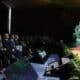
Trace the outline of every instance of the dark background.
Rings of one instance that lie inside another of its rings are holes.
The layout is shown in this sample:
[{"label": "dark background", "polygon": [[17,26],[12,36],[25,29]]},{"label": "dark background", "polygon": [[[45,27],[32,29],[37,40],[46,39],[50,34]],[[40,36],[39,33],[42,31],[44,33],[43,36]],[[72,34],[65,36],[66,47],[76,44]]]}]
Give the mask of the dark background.
[{"label": "dark background", "polygon": [[1,34],[5,32],[8,32],[8,8],[4,5],[0,3],[0,32]]},{"label": "dark background", "polygon": [[[27,36],[31,35],[35,36],[33,35],[42,35],[40,36],[47,35],[53,37],[58,40],[63,39],[65,42],[70,43],[72,41],[73,37],[73,31],[75,27],[76,23],[77,25],[80,19],[80,8],[70,7],[66,7],[62,5],[47,5],[45,6],[40,6],[32,8],[18,8],[20,9],[13,8],[12,11],[12,33],[17,33],[21,35],[27,35]],[[7,27],[8,17],[7,19],[8,15],[8,7],[7,9],[4,5],[3,7],[0,7],[0,33],[8,32],[7,28],[8,26]]]}]

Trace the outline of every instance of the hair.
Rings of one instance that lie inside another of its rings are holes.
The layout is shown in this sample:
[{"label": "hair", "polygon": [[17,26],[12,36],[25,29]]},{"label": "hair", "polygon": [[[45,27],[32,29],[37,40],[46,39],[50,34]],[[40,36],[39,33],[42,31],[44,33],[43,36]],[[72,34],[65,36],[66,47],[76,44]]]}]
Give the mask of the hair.
[{"label": "hair", "polygon": [[10,34],[10,39],[13,37],[11,36],[15,34]]},{"label": "hair", "polygon": [[4,39],[6,35],[6,34],[10,35],[7,33],[4,33],[3,36]]}]

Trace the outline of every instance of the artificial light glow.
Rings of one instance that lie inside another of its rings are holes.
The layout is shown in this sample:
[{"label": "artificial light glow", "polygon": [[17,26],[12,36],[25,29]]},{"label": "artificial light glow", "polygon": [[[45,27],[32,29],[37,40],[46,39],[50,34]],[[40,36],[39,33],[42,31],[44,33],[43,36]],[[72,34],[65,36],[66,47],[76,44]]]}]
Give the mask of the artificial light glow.
[{"label": "artificial light glow", "polygon": [[11,8],[9,8],[9,18],[8,29],[9,35],[11,32]]},{"label": "artificial light glow", "polygon": [[78,56],[79,56],[80,59],[80,47],[76,47],[78,48],[71,48],[70,51],[71,51],[73,55]]}]

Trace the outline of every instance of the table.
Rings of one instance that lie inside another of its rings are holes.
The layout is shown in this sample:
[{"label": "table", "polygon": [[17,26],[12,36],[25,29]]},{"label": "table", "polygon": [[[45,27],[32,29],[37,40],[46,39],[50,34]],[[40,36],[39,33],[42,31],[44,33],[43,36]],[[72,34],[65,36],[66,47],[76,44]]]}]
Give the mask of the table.
[{"label": "table", "polygon": [[44,64],[32,63],[31,64],[34,69],[38,75],[38,80],[60,80],[60,78],[58,77],[50,77],[44,76],[45,69],[47,65],[51,62],[54,62],[59,60],[59,56],[57,54],[53,54],[51,55],[50,55],[46,62]]}]

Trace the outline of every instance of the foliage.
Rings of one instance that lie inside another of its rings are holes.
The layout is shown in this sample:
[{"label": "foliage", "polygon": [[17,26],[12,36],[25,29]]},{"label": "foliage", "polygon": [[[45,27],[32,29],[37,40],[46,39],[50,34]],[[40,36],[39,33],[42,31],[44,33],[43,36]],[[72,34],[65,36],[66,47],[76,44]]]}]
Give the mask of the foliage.
[{"label": "foliage", "polygon": [[68,74],[70,74],[70,78],[67,80],[80,80],[80,57],[78,55],[74,56],[74,58],[70,61],[72,62],[72,66],[74,66],[74,67],[70,73]]}]

